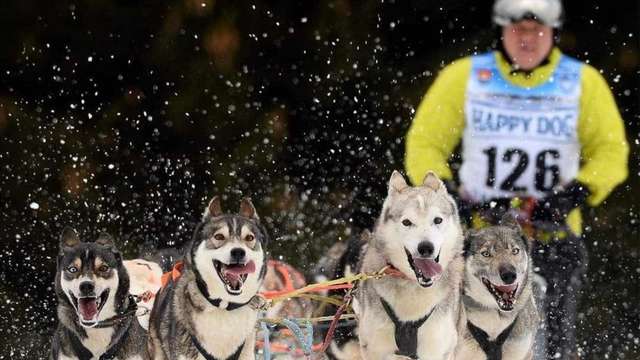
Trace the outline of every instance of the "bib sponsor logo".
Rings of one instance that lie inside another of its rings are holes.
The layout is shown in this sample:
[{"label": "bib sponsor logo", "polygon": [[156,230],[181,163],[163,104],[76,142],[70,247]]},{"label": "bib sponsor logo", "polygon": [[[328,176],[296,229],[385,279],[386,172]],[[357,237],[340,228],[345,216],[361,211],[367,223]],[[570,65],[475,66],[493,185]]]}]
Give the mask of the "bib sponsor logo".
[{"label": "bib sponsor logo", "polygon": [[570,140],[574,138],[575,134],[575,113],[571,112],[564,113],[560,112],[551,112],[545,115],[532,113],[521,115],[505,113],[484,107],[474,106],[471,109],[472,128],[475,134],[479,135],[483,134],[490,135],[504,134],[505,135],[529,135],[561,140]]},{"label": "bib sponsor logo", "polygon": [[549,135],[556,137],[567,139],[573,139],[575,132],[573,125],[576,121],[573,121],[575,114],[566,114],[562,115],[558,114],[559,115],[545,116],[539,116],[537,119],[537,133],[540,135]]},{"label": "bib sponsor logo", "polygon": [[478,79],[479,81],[484,83],[487,82],[492,79],[492,74],[491,70],[487,69],[479,69],[477,72]]},{"label": "bib sponsor logo", "polygon": [[573,91],[575,87],[578,83],[575,77],[570,74],[561,73],[557,75],[557,76],[560,89],[566,93],[569,93]]}]

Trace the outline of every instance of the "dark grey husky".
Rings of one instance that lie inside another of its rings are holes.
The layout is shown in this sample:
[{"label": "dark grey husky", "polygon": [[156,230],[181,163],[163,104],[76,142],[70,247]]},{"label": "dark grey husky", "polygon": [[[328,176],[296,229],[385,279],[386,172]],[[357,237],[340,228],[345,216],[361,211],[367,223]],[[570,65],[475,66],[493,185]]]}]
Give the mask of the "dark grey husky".
[{"label": "dark grey husky", "polygon": [[239,214],[226,214],[222,211],[219,198],[214,197],[205,211],[204,217],[195,230],[192,240],[185,249],[183,270],[180,277],[171,281],[158,293],[151,316],[150,329],[150,348],[153,358],[158,360],[223,359],[254,359],[255,329],[258,313],[259,297],[256,296],[266,272],[266,255],[263,247],[267,241],[267,234],[261,223],[254,207],[249,199],[242,200]]},{"label": "dark grey husky", "polygon": [[82,242],[76,232],[70,228],[65,228],[61,235],[55,282],[58,305],[57,309],[59,324],[52,341],[52,359],[57,360],[75,359],[84,360],[99,359],[140,360],[149,359],[146,349],[147,334],[136,319],[136,303],[129,294],[129,277],[123,265],[121,255],[115,247],[111,235],[103,234],[94,242]]},{"label": "dark grey husky", "polygon": [[459,339],[456,351],[456,359],[518,360],[531,359],[534,339],[538,325],[538,315],[533,296],[532,263],[530,253],[530,240],[525,235],[514,217],[507,213],[502,219],[499,226],[492,226],[469,233],[465,241],[465,273],[462,299],[464,307],[464,320],[459,331]]}]

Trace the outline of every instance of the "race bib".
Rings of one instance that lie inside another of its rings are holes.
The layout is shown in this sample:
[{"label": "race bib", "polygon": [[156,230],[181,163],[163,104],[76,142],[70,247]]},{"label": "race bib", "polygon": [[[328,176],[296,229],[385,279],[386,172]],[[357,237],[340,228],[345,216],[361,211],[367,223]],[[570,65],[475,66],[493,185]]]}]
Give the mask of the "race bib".
[{"label": "race bib", "polygon": [[579,167],[580,147],[577,134],[577,123],[579,114],[581,62],[562,56],[558,65],[548,81],[534,88],[525,88],[514,85],[504,79],[497,67],[494,53],[473,56],[471,75],[467,86],[465,106],[466,122],[462,146],[463,162],[460,171],[460,180],[465,190],[475,201],[482,202],[494,198],[520,196],[540,198],[548,194],[550,190],[573,179],[577,174]]}]

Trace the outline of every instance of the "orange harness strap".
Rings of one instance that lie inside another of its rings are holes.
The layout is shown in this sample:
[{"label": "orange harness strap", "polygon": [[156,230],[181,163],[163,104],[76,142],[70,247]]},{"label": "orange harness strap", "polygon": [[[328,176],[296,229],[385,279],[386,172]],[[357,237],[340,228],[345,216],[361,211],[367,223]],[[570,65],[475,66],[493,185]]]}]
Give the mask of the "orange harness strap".
[{"label": "orange harness strap", "polygon": [[406,275],[392,265],[388,264],[388,267],[385,269],[384,274],[394,277],[398,278],[409,279]]},{"label": "orange harness strap", "polygon": [[[284,287],[279,290],[274,290],[261,292],[261,295],[266,298],[269,299],[276,296],[292,292],[296,290],[292,279],[293,275],[299,275],[290,270],[287,264],[280,261],[274,260],[269,260],[268,265],[278,272],[280,276],[284,283]],[[301,280],[304,285],[304,278],[300,279],[300,276],[297,276],[299,282]]]},{"label": "orange harness strap", "polygon": [[178,280],[182,274],[184,266],[184,264],[182,261],[178,261],[174,266],[171,271],[164,273],[161,278],[161,289],[164,289],[168,284],[170,280],[174,281],[174,282]]},{"label": "orange harness strap", "polygon": [[[275,270],[279,272],[284,281],[284,289],[280,290],[268,291],[262,292],[261,295],[268,299],[277,296],[283,295],[296,290],[292,280],[292,275],[297,276],[300,274],[290,272],[286,264],[275,260],[270,260],[268,264],[273,266]],[[165,288],[168,284],[170,280],[177,281],[182,274],[184,267],[184,263],[181,261],[177,261],[171,271],[164,273],[161,278],[161,289]],[[341,284],[337,285],[316,287],[312,292],[316,292],[325,290],[344,289],[349,289],[354,286],[351,284]],[[384,273],[391,276],[401,278],[406,278],[408,277],[392,266],[389,266]]]}]

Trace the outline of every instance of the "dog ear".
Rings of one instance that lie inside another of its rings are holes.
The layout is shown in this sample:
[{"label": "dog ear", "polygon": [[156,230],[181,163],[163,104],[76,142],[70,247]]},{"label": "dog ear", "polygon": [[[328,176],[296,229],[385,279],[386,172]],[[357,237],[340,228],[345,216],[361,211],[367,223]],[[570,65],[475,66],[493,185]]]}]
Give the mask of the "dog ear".
[{"label": "dog ear", "polygon": [[216,195],[210,201],[207,207],[204,212],[203,219],[206,219],[208,217],[217,217],[223,214],[223,212],[221,204],[220,197]]},{"label": "dog ear", "polygon": [[499,222],[499,225],[507,227],[509,227],[518,231],[522,230],[520,225],[515,215],[509,212],[506,212],[502,217]]},{"label": "dog ear", "polygon": [[252,203],[250,198],[246,197],[241,200],[239,214],[242,216],[253,219],[258,220],[259,220],[259,218],[256,210],[253,204]]},{"label": "dog ear", "polygon": [[533,238],[523,233],[521,236],[522,240],[523,241],[528,254],[531,254],[532,248],[533,250],[534,242],[537,241]]},{"label": "dog ear", "polygon": [[439,178],[433,171],[428,171],[424,178],[423,183],[422,185],[435,191],[446,191],[446,188],[444,184]]},{"label": "dog ear", "polygon": [[113,247],[114,245],[114,239],[109,233],[103,232],[102,231],[95,242],[95,243],[106,247]]},{"label": "dog ear", "polygon": [[405,189],[409,187],[409,186],[406,181],[402,174],[396,170],[394,170],[390,178],[388,186],[388,194],[391,195],[397,193],[399,193]]},{"label": "dog ear", "polygon": [[464,234],[463,243],[463,258],[468,258],[471,254],[471,247],[473,240],[473,239],[476,234],[477,233],[473,230],[469,230]]},{"label": "dog ear", "polygon": [[81,241],[78,234],[73,228],[69,227],[65,227],[62,231],[60,238],[60,249],[62,250],[66,248],[71,248],[81,243]]}]

